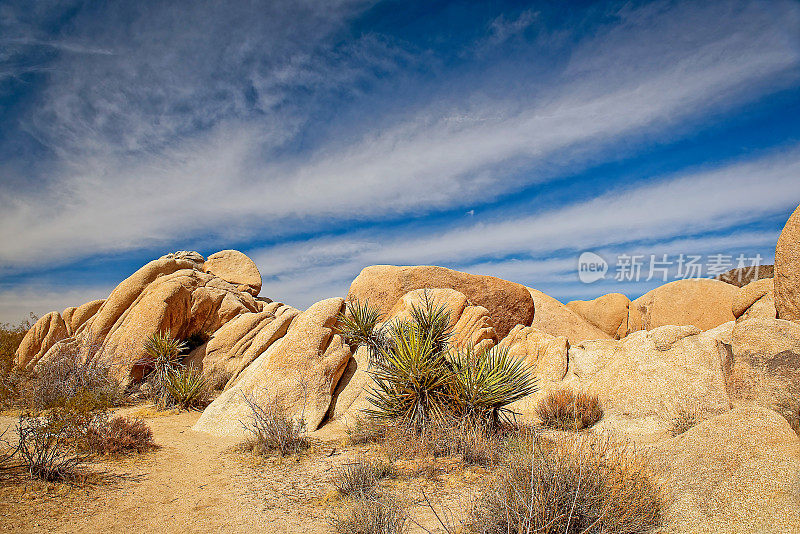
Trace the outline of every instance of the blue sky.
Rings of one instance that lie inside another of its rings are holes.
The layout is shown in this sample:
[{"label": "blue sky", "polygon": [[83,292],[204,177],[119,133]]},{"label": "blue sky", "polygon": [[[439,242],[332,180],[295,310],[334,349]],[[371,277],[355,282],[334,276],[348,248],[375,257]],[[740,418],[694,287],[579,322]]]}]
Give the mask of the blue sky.
[{"label": "blue sky", "polygon": [[[342,294],[361,269],[370,264],[435,264],[518,281],[565,301],[619,291],[635,297],[663,282],[659,279],[615,280],[619,254],[650,256],[700,255],[707,266],[711,255],[773,260],[775,241],[788,215],[800,202],[800,4],[796,1],[632,2],[280,2],[2,2],[0,12],[0,321],[12,321],[106,296],[115,285],[147,261],[174,250],[240,249],[256,260],[264,279],[263,295],[303,308],[322,298]],[[586,249],[598,253],[610,263],[607,278],[585,285],[577,277],[577,257]]]}]

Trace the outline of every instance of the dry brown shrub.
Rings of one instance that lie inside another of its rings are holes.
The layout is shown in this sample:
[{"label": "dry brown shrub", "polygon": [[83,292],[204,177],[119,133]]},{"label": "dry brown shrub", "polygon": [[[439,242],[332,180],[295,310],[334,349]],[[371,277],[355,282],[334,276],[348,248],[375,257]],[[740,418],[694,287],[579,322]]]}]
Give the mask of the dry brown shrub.
[{"label": "dry brown shrub", "polygon": [[258,402],[252,397],[244,394],[243,398],[250,410],[249,418],[240,422],[251,437],[242,445],[255,454],[265,456],[275,453],[284,456],[297,453],[309,447],[305,422],[302,418],[295,420],[284,406],[274,397],[265,392],[265,396],[268,400],[264,402]]},{"label": "dry brown shrub", "polygon": [[140,419],[121,416],[112,416],[106,412],[97,415],[89,426],[85,436],[85,445],[88,450],[97,454],[122,454],[134,452],[139,453],[155,448],[152,431],[146,423]]},{"label": "dry brown shrub", "polygon": [[347,438],[347,443],[351,445],[358,445],[368,443],[380,443],[385,439],[387,426],[385,422],[380,421],[368,416],[356,417],[346,428]]},{"label": "dry brown shrub", "polygon": [[355,499],[345,511],[338,513],[328,521],[333,531],[338,534],[402,534],[408,531],[408,516],[401,506],[393,500],[385,497],[366,499]]},{"label": "dry brown shrub", "polygon": [[603,408],[597,396],[584,392],[575,393],[571,388],[560,388],[551,392],[543,399],[539,403],[537,407],[537,413],[544,426],[561,430],[574,431],[582,430],[591,427],[603,417]]},{"label": "dry brown shrub", "polygon": [[547,534],[599,534],[604,533],[627,534],[649,533],[662,525],[662,493],[649,466],[647,457],[627,444],[615,444],[600,436],[578,433],[545,441],[535,436],[527,445],[511,455],[498,481],[485,487],[473,510],[470,525],[472,531],[485,534],[536,532]]},{"label": "dry brown shrub", "polygon": [[353,497],[373,497],[377,495],[378,483],[381,479],[393,476],[394,470],[392,465],[379,459],[371,460],[360,458],[352,462],[347,463],[337,468],[332,479],[333,484],[341,495]]}]

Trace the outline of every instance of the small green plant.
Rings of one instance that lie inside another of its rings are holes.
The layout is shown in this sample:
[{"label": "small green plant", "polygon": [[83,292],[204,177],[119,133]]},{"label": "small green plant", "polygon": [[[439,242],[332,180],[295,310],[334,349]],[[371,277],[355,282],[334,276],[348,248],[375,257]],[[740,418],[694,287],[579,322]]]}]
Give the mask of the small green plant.
[{"label": "small green plant", "polygon": [[509,423],[512,415],[507,406],[511,403],[537,391],[537,379],[531,376],[523,361],[511,357],[507,349],[495,347],[486,352],[478,353],[470,346],[465,346],[450,353],[450,362],[453,373],[451,392],[457,417],[463,417],[476,424],[487,424],[491,428],[497,428],[501,422]]},{"label": "small green plant", "polygon": [[373,351],[382,344],[382,332],[376,328],[381,318],[381,314],[378,308],[369,305],[368,301],[362,303],[357,300],[347,302],[345,310],[338,315],[338,331],[343,336],[346,343],[352,347],[365,345]]},{"label": "small green plant", "polygon": [[141,366],[150,371],[146,378],[150,388],[150,396],[159,409],[163,409],[170,405],[172,398],[168,388],[170,377],[181,365],[181,356],[187,347],[186,343],[172,337],[168,330],[167,332],[157,332],[149,336],[145,341],[144,348],[147,354],[146,358],[141,362]]},{"label": "small green plant", "polygon": [[553,391],[540,401],[537,407],[537,413],[544,426],[567,431],[579,431],[590,427],[599,421],[603,415],[603,408],[597,396],[583,392],[575,393],[571,388],[561,388]]},{"label": "small green plant", "polygon": [[165,385],[166,391],[170,398],[170,402],[187,410],[203,405],[206,392],[207,380],[198,372],[192,367],[187,368],[181,367],[177,367],[167,373],[166,381]]},{"label": "small green plant", "polygon": [[377,493],[377,487],[379,480],[393,475],[393,469],[391,465],[381,460],[368,461],[363,459],[359,459],[354,462],[348,463],[341,466],[335,471],[332,482],[341,495],[353,497],[374,497]]}]

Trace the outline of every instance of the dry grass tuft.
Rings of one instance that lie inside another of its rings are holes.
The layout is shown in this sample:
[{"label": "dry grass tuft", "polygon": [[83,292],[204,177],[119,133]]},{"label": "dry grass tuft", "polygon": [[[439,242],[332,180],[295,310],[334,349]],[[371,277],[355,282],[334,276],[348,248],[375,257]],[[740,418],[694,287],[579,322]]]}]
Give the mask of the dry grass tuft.
[{"label": "dry grass tuft", "polygon": [[379,480],[395,475],[392,465],[380,460],[369,460],[359,459],[354,462],[348,463],[338,467],[334,474],[332,482],[341,495],[352,497],[373,497],[377,495],[378,484]]},{"label": "dry grass tuft", "polygon": [[702,421],[702,418],[699,411],[695,408],[689,407],[680,407],[675,412],[675,414],[670,423],[670,434],[674,437],[684,433]]},{"label": "dry grass tuft", "polygon": [[407,532],[408,518],[406,513],[400,505],[385,497],[378,499],[356,499],[345,513],[338,514],[328,521],[334,533],[341,534],[401,534]]},{"label": "dry grass tuft", "polygon": [[385,423],[368,416],[356,417],[346,429],[347,437],[347,443],[351,445],[358,445],[368,443],[380,443],[385,439],[387,426]]},{"label": "dry grass tuft", "polygon": [[243,445],[256,455],[266,456],[276,453],[283,457],[291,454],[295,454],[310,447],[305,433],[306,427],[304,419],[294,420],[280,402],[265,392],[268,401],[260,404],[252,397],[244,395],[244,399],[250,409],[250,417],[241,423],[250,434],[250,439]]},{"label": "dry grass tuft", "polygon": [[603,415],[603,408],[597,396],[583,392],[576,393],[570,388],[561,388],[553,391],[540,401],[537,407],[537,413],[544,426],[567,431],[579,431],[590,427],[599,421]]},{"label": "dry grass tuft", "polygon": [[800,436],[800,398],[792,397],[785,397],[775,402],[773,409],[783,416],[789,423],[792,429]]},{"label": "dry grass tuft", "polygon": [[535,436],[528,445],[510,456],[505,469],[495,486],[487,485],[473,510],[470,527],[472,531],[487,534],[534,532],[549,534],[642,534],[651,532],[662,525],[662,503],[661,490],[655,482],[646,458],[629,445],[614,445],[607,439],[589,434],[576,434],[545,442]]}]

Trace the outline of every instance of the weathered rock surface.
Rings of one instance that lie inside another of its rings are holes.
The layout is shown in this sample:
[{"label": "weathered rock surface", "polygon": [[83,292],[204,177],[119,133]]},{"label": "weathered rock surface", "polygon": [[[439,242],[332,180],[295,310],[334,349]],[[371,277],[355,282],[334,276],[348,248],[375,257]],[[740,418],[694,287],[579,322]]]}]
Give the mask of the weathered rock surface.
[{"label": "weathered rock surface", "polygon": [[279,402],[294,419],[304,419],[309,431],[316,430],[328,412],[334,391],[350,359],[351,351],[339,335],[334,333],[337,317],[345,305],[342,298],[331,298],[317,303],[293,319],[287,333],[246,368],[234,385],[225,391],[209,405],[193,428],[217,435],[243,435],[244,431],[240,422],[250,418],[250,409],[244,399],[245,394],[258,403]]},{"label": "weathered rock surface", "polygon": [[508,350],[509,355],[525,362],[529,370],[541,380],[560,381],[564,378],[567,372],[569,343],[565,336],[552,336],[535,328],[518,325],[499,343],[498,348],[502,350]]},{"label": "weathered rock surface", "polygon": [[300,312],[295,308],[274,302],[266,305],[263,311],[254,313],[244,313],[226,323],[214,333],[207,343],[196,348],[183,363],[202,371],[202,376],[209,381],[210,386],[216,388],[232,385],[241,372],[275,342],[286,333],[291,322]]},{"label": "weathered rock surface", "polygon": [[732,306],[732,312],[737,319],[759,318],[776,319],[776,312],[774,302],[774,283],[772,278],[767,278],[752,282],[740,288],[734,298]]},{"label": "weathered rock surface", "polygon": [[237,287],[240,291],[244,291],[256,296],[260,293],[262,282],[261,276],[255,263],[247,256],[241,252],[234,250],[224,250],[211,255],[205,262],[203,269],[205,272],[213,274]]},{"label": "weathered rock surface", "polygon": [[800,320],[800,205],[789,218],[778,240],[775,255],[775,273],[774,280],[775,302],[778,318],[788,320],[796,321]]},{"label": "weathered rock surface", "polygon": [[[214,332],[227,322],[241,314],[256,311],[257,307],[252,295],[238,291],[234,286],[210,274],[188,268],[172,270],[183,265],[184,260],[166,260],[152,262],[143,268],[148,271],[144,277],[140,271],[118,286],[97,313],[85,332],[82,342],[93,347],[99,347],[96,358],[113,368],[117,379],[124,383],[131,379],[140,380],[145,369],[142,363],[145,358],[144,343],[147,337],[158,332],[169,332],[174,338],[185,339],[198,332]],[[127,308],[117,313],[124,303],[128,303]],[[142,288],[142,281],[149,281]]]},{"label": "weathered rock surface", "polygon": [[446,306],[450,315],[450,325],[453,330],[453,335],[450,341],[451,345],[460,347],[471,346],[478,352],[485,351],[494,346],[498,340],[493,321],[485,307],[471,305],[464,294],[452,289],[441,288],[415,290],[403,295],[389,312],[387,316],[387,321],[400,320],[410,321],[412,309],[423,307],[426,296],[437,307]]},{"label": "weathered rock surface", "polygon": [[630,300],[627,296],[619,293],[611,293],[589,301],[577,300],[568,302],[566,306],[590,323],[615,339],[620,339],[628,334],[628,319]]},{"label": "weathered rock surface", "polygon": [[542,292],[531,288],[527,288],[535,303],[536,312],[533,321],[528,325],[554,336],[565,336],[571,344],[578,344],[586,340],[605,339],[612,339],[610,335],[592,324],[572,310],[557,300]]},{"label": "weathered rock surface", "polygon": [[800,325],[794,322],[776,319],[764,319],[756,318],[738,321],[731,334],[730,347],[731,364],[727,379],[729,396],[736,402],[750,402],[774,409],[783,414],[790,420],[797,420],[800,407]]},{"label": "weathered rock surface", "polygon": [[98,299],[83,304],[77,307],[69,307],[64,310],[61,315],[65,322],[68,331],[68,335],[72,336],[92,317],[96,314],[105,301],[105,299]]},{"label": "weathered rock surface", "polygon": [[631,302],[629,309],[628,330],[632,332],[651,329],[667,325],[694,326],[702,330],[708,330],[735,319],[732,311],[733,301],[738,291],[737,287],[717,280],[705,279],[686,279],[671,282],[656,288]]},{"label": "weathered rock surface", "polygon": [[68,337],[68,329],[66,323],[58,312],[52,312],[41,317],[25,335],[15,353],[14,367],[23,370],[31,370],[52,346]]},{"label": "weathered rock surface", "polygon": [[742,287],[754,281],[762,279],[771,278],[774,276],[774,265],[757,265],[748,267],[734,268],[714,278],[716,279],[731,284]]},{"label": "weathered rock surface", "polygon": [[449,288],[463,293],[472,305],[485,307],[492,319],[498,337],[503,338],[517,324],[530,325],[534,315],[534,303],[526,288],[522,285],[489,276],[474,275],[436,266],[402,266],[376,265],[364,269],[351,284],[348,294],[348,300],[356,299],[362,302],[369,300],[370,304],[377,306],[382,313],[387,314],[402,296],[415,289],[434,288]]},{"label": "weathered rock surface", "polygon": [[651,447],[653,461],[663,469],[663,487],[668,493],[665,515],[671,532],[683,534],[721,533],[740,534],[767,534],[800,533],[800,438],[794,434],[785,420],[773,411],[757,407],[741,408],[710,418],[676,437],[664,440]]}]

